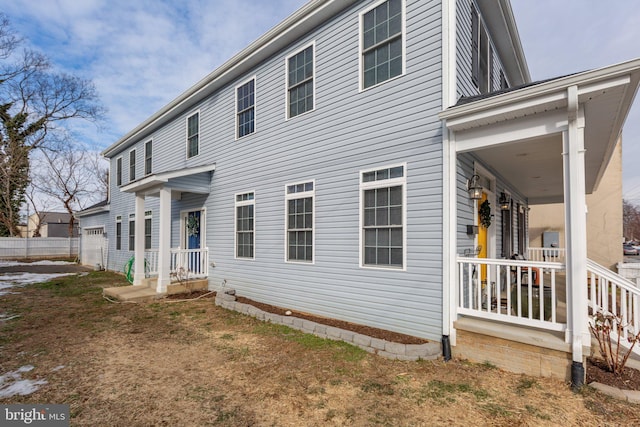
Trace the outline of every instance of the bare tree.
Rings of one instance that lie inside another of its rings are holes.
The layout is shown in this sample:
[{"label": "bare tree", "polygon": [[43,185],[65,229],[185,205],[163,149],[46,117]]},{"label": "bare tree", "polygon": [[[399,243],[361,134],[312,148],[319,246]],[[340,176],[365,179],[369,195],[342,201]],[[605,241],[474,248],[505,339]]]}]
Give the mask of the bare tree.
[{"label": "bare tree", "polygon": [[100,161],[100,157],[95,153],[88,152],[70,144],[56,151],[42,150],[42,156],[34,160],[36,165],[31,174],[31,185],[45,197],[48,197],[56,201],[70,214],[69,235],[73,235],[75,224],[74,213],[92,204],[104,199],[106,195],[105,178],[107,167],[105,160]]},{"label": "bare tree", "polygon": [[17,49],[22,41],[12,29],[6,16],[0,13],[0,214],[0,235],[16,235],[20,207],[25,200],[25,193],[29,180],[29,158],[32,151],[39,148],[52,147],[56,141],[60,140],[59,135],[65,133],[65,124],[76,118],[95,120],[101,117],[102,111],[93,82],[67,74],[54,72],[47,58],[41,54],[25,48],[21,53]]},{"label": "bare tree", "polygon": [[[50,206],[50,199],[44,197],[40,197],[38,191],[31,183],[27,188],[25,194],[27,202],[32,209],[33,213],[37,219],[34,223],[34,229],[29,231],[29,223],[30,219],[27,213],[27,223],[26,237],[30,237],[28,232],[32,230],[32,237],[41,237],[41,228],[47,214],[47,211]],[[31,209],[28,209],[27,212],[28,213]]]}]

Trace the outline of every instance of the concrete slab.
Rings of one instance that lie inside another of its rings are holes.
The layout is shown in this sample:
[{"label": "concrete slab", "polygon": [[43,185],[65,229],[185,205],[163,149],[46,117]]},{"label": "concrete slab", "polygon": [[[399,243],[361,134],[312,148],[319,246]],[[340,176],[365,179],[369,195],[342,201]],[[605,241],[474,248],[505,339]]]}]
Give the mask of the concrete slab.
[{"label": "concrete slab", "polygon": [[142,302],[149,301],[165,296],[164,295],[155,293],[155,290],[143,285],[136,286],[127,286],[107,288],[103,289],[103,295],[121,301]]}]

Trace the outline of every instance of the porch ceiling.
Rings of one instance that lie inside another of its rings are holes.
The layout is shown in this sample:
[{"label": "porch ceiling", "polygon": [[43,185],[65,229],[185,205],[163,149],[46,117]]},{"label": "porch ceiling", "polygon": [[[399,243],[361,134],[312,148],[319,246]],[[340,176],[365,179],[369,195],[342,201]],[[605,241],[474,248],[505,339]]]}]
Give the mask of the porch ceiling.
[{"label": "porch ceiling", "polygon": [[585,187],[588,194],[596,189],[607,166],[622,130],[623,125],[640,83],[640,59],[601,69],[573,75],[510,91],[451,108],[440,113],[453,135],[458,153],[471,152],[483,163],[490,167],[527,197],[530,204],[540,204],[562,202],[564,193],[563,170],[563,132],[567,129],[570,114],[568,88],[577,86],[578,106],[584,117],[585,171]]}]

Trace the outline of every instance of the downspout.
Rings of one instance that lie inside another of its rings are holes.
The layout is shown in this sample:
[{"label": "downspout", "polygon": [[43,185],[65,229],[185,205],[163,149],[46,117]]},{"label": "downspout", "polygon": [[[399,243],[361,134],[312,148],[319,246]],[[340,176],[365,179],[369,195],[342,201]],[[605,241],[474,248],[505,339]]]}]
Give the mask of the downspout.
[{"label": "downspout", "polygon": [[[452,327],[454,308],[451,302],[456,298],[451,292],[451,282],[455,277],[455,263],[456,241],[450,237],[455,235],[455,178],[456,174],[455,165],[455,149],[451,155],[453,145],[446,123],[443,119],[442,126],[443,194],[442,192],[443,213],[442,222],[443,226],[442,267],[443,286],[442,291],[442,354],[445,361],[449,361],[451,357],[451,340],[455,344],[455,331]],[[443,111],[455,104],[457,91],[456,42],[456,0],[443,0],[442,5],[442,106]]]},{"label": "downspout", "polygon": [[585,127],[584,112],[578,101],[578,88],[574,85],[567,89],[568,108],[568,128],[563,134],[564,191],[565,195],[565,234],[567,253],[566,267],[567,271],[568,293],[568,316],[567,334],[572,346],[571,386],[573,390],[578,390],[584,383],[585,376],[583,346],[590,346],[590,337],[587,327],[587,306],[586,285],[587,281],[586,224],[585,167],[584,128]]}]

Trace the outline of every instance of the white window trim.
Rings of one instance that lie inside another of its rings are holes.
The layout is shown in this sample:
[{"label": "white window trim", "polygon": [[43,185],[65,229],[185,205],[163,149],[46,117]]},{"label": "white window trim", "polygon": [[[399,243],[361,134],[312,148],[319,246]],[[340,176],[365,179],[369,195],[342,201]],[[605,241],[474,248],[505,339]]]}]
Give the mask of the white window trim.
[{"label": "white window trim", "polygon": [[[388,165],[384,165],[359,171],[359,264],[360,268],[369,269],[391,271],[407,271],[407,197],[407,179],[408,171],[406,162]],[[365,265],[364,260],[364,252],[363,248],[364,242],[364,235],[363,231],[364,223],[364,190],[396,186],[402,185],[402,201],[403,205],[402,216],[403,225],[402,230],[403,234],[402,238],[403,242],[403,264],[402,268],[390,266],[383,266]],[[395,168],[403,166],[403,177],[386,179],[386,180],[363,182],[362,179],[364,173],[385,169]]]},{"label": "white window trim", "polygon": [[187,239],[185,225],[186,219],[189,212],[199,211],[201,212],[200,223],[200,236],[201,244],[200,242],[201,249],[207,248],[206,241],[206,207],[199,208],[180,210],[180,243],[179,248],[186,249],[187,245]]},{"label": "white window trim", "polygon": [[366,88],[364,88],[363,61],[363,23],[365,14],[389,0],[380,0],[366,9],[362,10],[359,14],[359,30],[358,34],[359,44],[358,53],[359,57],[358,61],[359,83],[359,92],[367,91],[380,86],[384,84],[402,77],[406,74],[406,41],[407,37],[406,24],[406,0],[401,0],[402,20],[402,73],[399,75]]},{"label": "white window trim", "polygon": [[[198,109],[193,111],[186,115],[185,122],[185,159],[190,160],[200,156],[201,150],[201,140],[202,142],[201,133],[201,118],[200,109]],[[189,157],[189,125],[188,127],[189,119],[197,114],[198,116],[198,154],[193,156]]]},{"label": "white window trim", "polygon": [[[114,246],[117,250],[122,251],[122,215],[118,215],[115,217],[114,234]],[[117,230],[117,224],[119,223],[121,224],[120,243],[120,249],[117,249],[117,241],[118,237]]]},{"label": "white window trim", "polygon": [[[152,249],[153,249],[153,212],[152,210],[149,210],[145,211],[144,219],[145,223],[145,233],[143,237],[145,241],[145,251]],[[147,219],[151,219],[152,223],[151,224],[151,238],[150,247],[146,249],[146,221]]]},{"label": "white window trim", "polygon": [[[257,215],[256,204],[256,194],[255,190],[250,190],[239,192],[234,194],[234,244],[233,249],[234,255],[234,259],[239,260],[254,261],[256,257],[256,234],[257,224],[256,219]],[[248,205],[254,205],[253,239],[253,257],[238,257],[237,254],[237,207],[245,206]],[[248,194],[253,192],[253,199],[244,201],[237,201],[237,196],[239,195]]]},{"label": "white window trim", "polygon": [[[119,187],[123,185],[123,173],[124,175],[123,166],[123,155],[116,157],[115,161],[115,165],[116,171],[115,178],[116,186]],[[120,163],[120,182],[118,182],[118,163]]]},{"label": "white window trim", "polygon": [[[285,58],[285,121],[299,117],[315,111],[316,107],[316,41],[314,40],[290,54]],[[305,50],[311,46],[313,47],[313,53],[312,57],[313,63],[313,104],[312,109],[304,112],[293,117],[290,117],[289,104],[289,82],[288,78],[289,74],[289,59]]]},{"label": "white window trim", "polygon": [[[292,183],[285,184],[285,192],[284,215],[285,220],[284,225],[284,262],[294,264],[314,265],[316,260],[316,204],[315,206],[316,199],[315,195],[316,185],[315,180],[308,180]],[[312,261],[300,260],[288,260],[288,201],[292,199],[306,198],[308,197],[312,197]],[[305,184],[308,183],[313,183],[313,190],[289,194],[287,191],[287,187],[300,184]]]},{"label": "white window trim", "polygon": [[[136,220],[135,213],[132,213],[128,215],[127,227],[127,251],[131,252],[136,250],[135,249],[135,223]],[[134,233],[134,247],[132,248],[130,247],[131,227],[131,221],[133,221],[134,223],[134,229],[133,227]]]},{"label": "white window trim", "polygon": [[[233,92],[234,100],[234,133],[236,141],[242,139],[249,137],[257,133],[258,128],[257,125],[258,120],[257,119],[257,92],[258,94],[257,85],[257,75],[254,75],[236,85]],[[238,111],[237,113],[238,102],[237,89],[251,81],[252,79],[254,82],[254,103],[253,107],[254,109],[254,130],[252,133],[245,135],[241,137],[238,134]],[[237,193],[240,194],[246,194],[244,193]]]},{"label": "white window trim", "polygon": [[[142,176],[148,176],[152,174],[153,172],[153,149],[154,151],[153,143],[153,139],[150,139],[144,143],[143,152],[144,150],[143,169],[144,175]],[[147,152],[146,148],[148,143],[149,145],[150,143],[152,152],[151,159],[151,163],[150,170],[148,173],[146,170]]]},{"label": "white window trim", "polygon": [[[136,148],[129,150],[128,161],[128,182],[134,182],[137,178],[137,164],[138,160],[137,153],[136,154],[137,149]],[[135,174],[135,176],[132,180],[131,175],[131,156],[133,152],[134,158],[134,162],[133,166]]]}]

